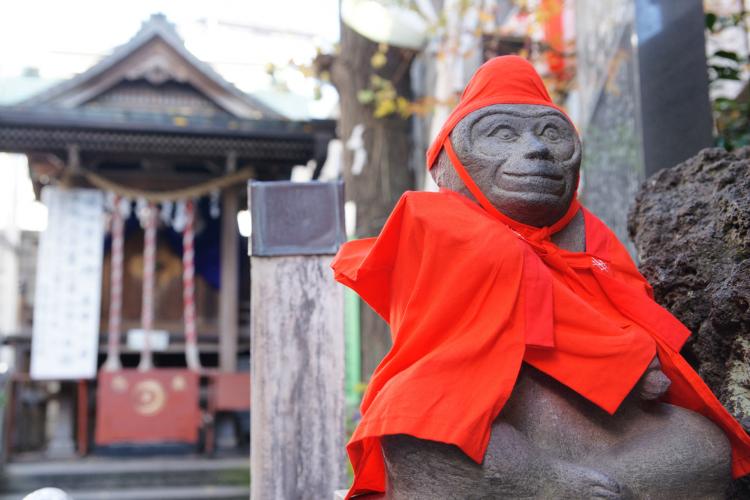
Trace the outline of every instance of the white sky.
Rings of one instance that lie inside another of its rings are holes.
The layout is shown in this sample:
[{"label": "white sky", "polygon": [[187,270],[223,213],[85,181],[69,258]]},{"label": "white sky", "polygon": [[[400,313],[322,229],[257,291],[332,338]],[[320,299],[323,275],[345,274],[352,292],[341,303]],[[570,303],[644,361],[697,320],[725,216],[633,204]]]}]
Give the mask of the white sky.
[{"label": "white sky", "polygon": [[[199,58],[214,65],[216,70],[239,87],[247,91],[268,86],[265,67],[268,63],[283,65],[292,59],[299,63],[309,62],[314,56],[316,47],[329,48],[338,40],[338,0],[127,0],[31,0],[15,1],[0,1],[0,77],[18,76],[25,67],[37,67],[44,78],[64,78],[84,70],[116,46],[128,41],[151,14],[161,12],[175,24],[187,47]],[[254,30],[228,26],[227,24],[272,28],[311,35],[307,36],[257,34]]]}]

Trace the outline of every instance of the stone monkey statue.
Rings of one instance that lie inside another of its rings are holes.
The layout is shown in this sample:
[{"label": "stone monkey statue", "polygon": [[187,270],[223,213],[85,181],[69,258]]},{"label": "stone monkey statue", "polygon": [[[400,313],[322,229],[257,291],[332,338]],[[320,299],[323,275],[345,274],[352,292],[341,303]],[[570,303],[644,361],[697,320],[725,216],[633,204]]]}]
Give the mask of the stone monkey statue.
[{"label": "stone monkey statue", "polygon": [[[716,425],[694,412],[655,401],[667,391],[669,382],[655,358],[639,382],[614,415],[610,415],[550,377],[527,365],[522,370],[511,396],[492,427],[492,435],[483,464],[474,463],[453,446],[402,435],[386,436],[382,440],[389,481],[388,497],[393,499],[446,498],[721,498],[730,478],[730,452],[727,439]],[[458,123],[450,136],[457,155],[486,197],[503,213],[526,224],[539,227],[551,225],[564,214],[575,193],[582,148],[575,130],[557,110],[533,105],[492,105],[469,114]],[[554,243],[570,251],[581,252],[585,249],[584,217],[579,212],[565,228],[551,236]],[[431,172],[439,187],[471,196],[443,151]],[[502,176],[492,166],[501,162]],[[556,179],[564,179],[562,190]]]},{"label": "stone monkey statue", "polygon": [[353,289],[389,323],[395,343],[373,375],[362,401],[362,418],[347,448],[356,476],[347,497],[380,493],[391,499],[478,498],[722,498],[730,479],[750,473],[750,439],[678,352],[691,332],[652,299],[651,289],[613,233],[576,200],[582,143],[568,117],[551,101],[535,68],[519,57],[505,56],[490,60],[477,71],[427,154],[427,165],[441,189],[440,193],[405,193],[378,237],[345,243],[332,264],[336,279]]}]

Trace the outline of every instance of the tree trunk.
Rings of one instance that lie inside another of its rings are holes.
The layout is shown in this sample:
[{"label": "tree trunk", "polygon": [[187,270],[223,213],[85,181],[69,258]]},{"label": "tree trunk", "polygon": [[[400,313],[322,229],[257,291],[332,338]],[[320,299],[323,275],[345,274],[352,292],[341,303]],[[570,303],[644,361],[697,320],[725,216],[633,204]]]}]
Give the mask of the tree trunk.
[{"label": "tree trunk", "polygon": [[[353,201],[357,206],[356,237],[377,236],[390,212],[404,191],[414,188],[414,175],[409,165],[412,146],[410,121],[396,114],[381,118],[374,118],[373,106],[360,103],[357,97],[358,91],[371,88],[371,75],[377,75],[391,81],[399,96],[411,99],[410,65],[415,52],[391,47],[386,52],[387,64],[376,70],[371,66],[371,58],[378,50],[378,44],[357,33],[342,22],[341,31],[340,54],[336,57],[331,70],[331,78],[339,93],[341,115],[339,125],[339,134],[345,144],[344,153],[344,175],[347,201]],[[362,379],[366,382],[391,345],[389,327],[363,302],[361,313]],[[355,152],[347,146],[358,124],[364,128],[362,138],[366,159],[360,172],[353,171]]]}]

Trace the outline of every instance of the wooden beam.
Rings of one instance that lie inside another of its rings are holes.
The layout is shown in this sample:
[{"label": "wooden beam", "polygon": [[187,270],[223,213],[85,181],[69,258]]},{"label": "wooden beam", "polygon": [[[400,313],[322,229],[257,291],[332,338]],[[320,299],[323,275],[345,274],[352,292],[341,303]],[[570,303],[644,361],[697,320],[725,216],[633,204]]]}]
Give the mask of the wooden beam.
[{"label": "wooden beam", "polygon": [[346,485],[344,446],[344,365],[343,288],[332,279],[330,268],[331,256],[306,256],[252,257],[251,302],[252,381],[251,402],[251,500],[274,499],[331,498],[334,491]]},{"label": "wooden beam", "polygon": [[77,393],[77,430],[78,456],[85,457],[88,453],[88,381],[84,379],[78,380]]},{"label": "wooden beam", "polygon": [[343,287],[334,281],[330,268],[333,255],[344,238],[343,209],[343,185],[339,183],[259,183],[252,183],[250,200],[253,223],[251,270],[251,478],[251,500],[280,499],[327,499],[347,483],[344,450],[344,342]]},{"label": "wooden beam", "polygon": [[[236,372],[237,362],[238,318],[239,298],[239,234],[236,219],[239,206],[239,192],[235,189],[229,188],[224,191],[222,197],[221,242],[221,283],[219,299],[219,340],[220,346],[219,363],[221,371]],[[237,158],[234,153],[230,153],[227,159],[227,172],[234,172],[237,167]]]}]

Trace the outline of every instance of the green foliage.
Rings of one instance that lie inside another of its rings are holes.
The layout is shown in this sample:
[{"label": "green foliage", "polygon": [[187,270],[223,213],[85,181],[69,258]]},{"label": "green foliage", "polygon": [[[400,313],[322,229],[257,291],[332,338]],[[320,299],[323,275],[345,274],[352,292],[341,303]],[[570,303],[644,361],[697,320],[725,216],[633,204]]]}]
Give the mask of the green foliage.
[{"label": "green foliage", "polygon": [[727,16],[720,16],[712,12],[706,12],[705,17],[705,21],[706,29],[711,33],[718,33],[724,29],[730,27],[736,27],[741,25],[744,21],[744,13],[740,12]]},{"label": "green foliage", "polygon": [[[750,144],[750,102],[741,94],[738,98],[732,99],[724,97],[715,98],[712,103],[716,137],[716,145],[730,150]],[[737,52],[726,50],[718,50],[708,55],[708,65],[709,81],[711,85],[724,81],[741,81],[743,69],[747,68],[748,60],[740,56]],[[740,26],[744,21],[744,13],[740,13],[729,16],[719,16],[712,12],[707,12],[705,16],[705,25],[709,35],[718,34],[726,28]]]},{"label": "green foliage", "polygon": [[750,145],[750,102],[743,102],[738,100],[725,98],[716,98],[713,103],[715,121],[717,132],[716,145],[731,150],[741,147]]}]

